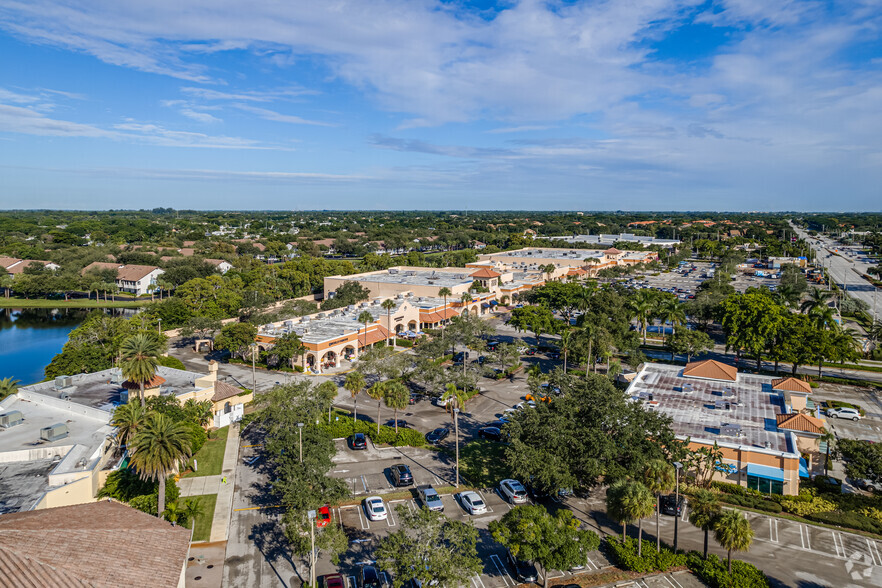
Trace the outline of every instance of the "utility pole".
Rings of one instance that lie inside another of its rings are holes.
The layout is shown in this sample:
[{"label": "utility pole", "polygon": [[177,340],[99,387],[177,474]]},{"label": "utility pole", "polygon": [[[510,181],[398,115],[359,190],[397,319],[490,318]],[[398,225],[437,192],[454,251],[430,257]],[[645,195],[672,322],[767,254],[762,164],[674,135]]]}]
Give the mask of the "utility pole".
[{"label": "utility pole", "polygon": [[252,356],[252,394],[256,393],[256,365],[255,365],[257,345],[253,343],[251,344]]},{"label": "utility pole", "polygon": [[297,424],[298,428],[299,440],[299,460],[302,465],[303,461],[302,440],[302,429],[305,424],[301,422]]},{"label": "utility pole", "polygon": [[315,556],[315,540],[314,533],[316,522],[316,510],[311,510],[307,512],[307,523],[310,529],[310,543],[311,547],[309,556],[310,568],[310,574],[309,585],[311,588],[315,588],[316,584],[315,563],[316,565]]}]

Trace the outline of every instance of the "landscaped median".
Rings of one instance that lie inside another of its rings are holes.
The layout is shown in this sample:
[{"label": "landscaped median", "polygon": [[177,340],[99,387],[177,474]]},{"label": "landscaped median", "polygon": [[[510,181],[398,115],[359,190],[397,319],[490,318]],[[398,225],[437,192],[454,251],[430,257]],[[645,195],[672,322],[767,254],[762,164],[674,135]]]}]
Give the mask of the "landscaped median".
[{"label": "landscaped median", "polygon": [[344,438],[356,433],[362,433],[368,436],[375,445],[388,445],[398,447],[406,446],[419,447],[424,447],[428,445],[423,434],[416,430],[399,426],[397,434],[394,427],[382,425],[378,429],[377,424],[359,420],[355,423],[351,417],[337,413],[333,416],[330,424],[325,421],[320,422],[318,426],[327,430],[332,438]]}]

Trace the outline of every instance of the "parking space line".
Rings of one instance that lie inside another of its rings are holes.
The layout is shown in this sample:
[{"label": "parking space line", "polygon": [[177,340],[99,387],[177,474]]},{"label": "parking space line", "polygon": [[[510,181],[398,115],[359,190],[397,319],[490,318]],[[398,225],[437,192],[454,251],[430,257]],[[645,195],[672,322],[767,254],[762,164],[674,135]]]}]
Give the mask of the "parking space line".
[{"label": "parking space line", "polygon": [[443,484],[442,483],[438,476],[434,474],[432,474],[432,477],[436,486],[440,486]]},{"label": "parking space line", "polygon": [[357,588],[357,580],[355,576],[349,576],[348,579],[350,584],[350,588]]},{"label": "parking space line", "polygon": [[778,519],[770,517],[769,516],[770,536],[770,541],[775,543],[779,543],[778,536]]},{"label": "parking space line", "polygon": [[366,493],[368,492],[368,488],[364,474],[360,476],[363,486],[365,494]]},{"label": "parking space line", "polygon": [[357,510],[362,530],[370,530],[370,525],[362,514],[362,508],[358,506]]},{"label": "parking space line", "polygon": [[386,522],[389,527],[393,527],[397,524],[394,518],[393,514],[393,510],[390,506],[390,508],[387,508],[387,513],[388,511]]},{"label": "parking space line", "polygon": [[665,576],[672,585],[672,586],[676,585],[676,587],[683,588],[683,587],[675,578],[672,573],[670,576]]},{"label": "parking space line", "polygon": [[474,574],[476,575],[472,578],[472,581],[475,587],[476,588],[479,586],[482,588],[486,588],[483,582],[478,574]]},{"label": "parking space line", "polygon": [[384,571],[383,571],[379,573],[384,579],[383,585],[386,586],[391,586],[392,584],[391,579],[388,574]]},{"label": "parking space line", "polygon": [[486,509],[487,512],[490,513],[494,512],[492,508],[481,491],[477,491],[477,492],[481,498],[485,505]]},{"label": "parking space line", "polygon": [[[831,531],[835,548],[836,548],[836,555],[839,557],[845,557],[845,551],[844,546],[840,549],[840,544],[837,540],[837,532]],[[841,537],[840,540],[841,542]]]},{"label": "parking space line", "polygon": [[502,578],[506,586],[515,586],[518,584],[509,576],[507,569],[496,554],[491,554],[490,559],[499,574]]}]

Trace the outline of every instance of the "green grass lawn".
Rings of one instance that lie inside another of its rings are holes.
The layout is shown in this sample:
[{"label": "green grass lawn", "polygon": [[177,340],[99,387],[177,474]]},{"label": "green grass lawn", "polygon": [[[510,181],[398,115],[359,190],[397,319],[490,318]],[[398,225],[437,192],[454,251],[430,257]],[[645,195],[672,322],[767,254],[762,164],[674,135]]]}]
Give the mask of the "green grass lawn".
[{"label": "green grass lawn", "polygon": [[487,488],[494,487],[500,480],[511,477],[510,471],[503,459],[505,447],[502,443],[481,440],[467,443],[460,447],[460,472],[467,482],[476,488]]},{"label": "green grass lawn", "polygon": [[230,428],[228,426],[212,432],[212,436],[188,463],[186,467],[192,471],[194,458],[198,463],[198,472],[191,471],[182,477],[193,477],[215,475],[221,474],[227,436]]},{"label": "green grass lawn", "polygon": [[217,494],[211,494],[192,497],[199,499],[202,507],[202,514],[196,518],[192,541],[196,542],[203,541],[208,541],[210,538],[211,527],[217,499]]},{"label": "green grass lawn", "polygon": [[105,301],[101,300],[97,302],[93,299],[72,299],[66,301],[62,299],[27,299],[12,297],[8,298],[0,297],[0,308],[128,308],[144,306],[152,303],[149,299]]}]

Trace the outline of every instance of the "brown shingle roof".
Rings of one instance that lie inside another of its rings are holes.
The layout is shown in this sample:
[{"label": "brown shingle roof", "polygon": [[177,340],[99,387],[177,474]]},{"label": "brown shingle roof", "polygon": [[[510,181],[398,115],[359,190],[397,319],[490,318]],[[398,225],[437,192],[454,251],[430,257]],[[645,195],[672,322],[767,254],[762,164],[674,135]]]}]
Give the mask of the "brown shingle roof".
[{"label": "brown shingle roof", "polygon": [[44,266],[51,262],[46,261],[36,260],[22,260],[21,262],[11,267],[7,267],[7,271],[11,274],[20,274],[24,272],[25,268],[35,264],[39,264]]},{"label": "brown shingle roof", "polygon": [[736,367],[713,360],[706,360],[702,361],[688,363],[683,370],[683,376],[717,380],[736,381],[738,372]]},{"label": "brown shingle roof", "polygon": [[87,273],[92,270],[101,270],[108,269],[116,271],[121,267],[120,264],[111,262],[100,262],[96,261],[91,263],[85,267],[80,271],[81,275],[85,275]]},{"label": "brown shingle roof", "polygon": [[165,521],[117,502],[103,501],[92,503],[0,515],[0,564],[3,586],[32,588],[36,586],[81,587],[177,587],[189,549],[190,531],[183,527],[174,527]]},{"label": "brown shingle roof", "polygon": [[0,267],[4,268],[4,269],[9,267],[21,261],[21,260],[17,258],[7,257],[0,257]]},{"label": "brown shingle roof", "polygon": [[218,402],[234,396],[236,396],[244,391],[243,389],[239,388],[222,381],[216,381],[214,388],[215,392],[211,399],[214,402]]},{"label": "brown shingle roof", "polygon": [[773,380],[772,385],[773,389],[778,390],[785,390],[803,393],[810,394],[812,390],[810,384],[803,380],[793,377],[784,378]]},{"label": "brown shingle roof", "polygon": [[776,414],[777,425],[779,429],[783,429],[806,432],[820,435],[824,433],[823,423],[820,419],[801,413],[795,413],[791,414]]},{"label": "brown shingle roof", "polygon": [[153,271],[160,268],[155,266],[137,265],[124,265],[119,268],[117,276],[117,279],[123,281],[133,281],[131,282],[139,281]]},{"label": "brown shingle roof", "polygon": [[611,247],[603,252],[604,254],[609,255],[616,255],[622,253],[622,251],[614,247]]}]

